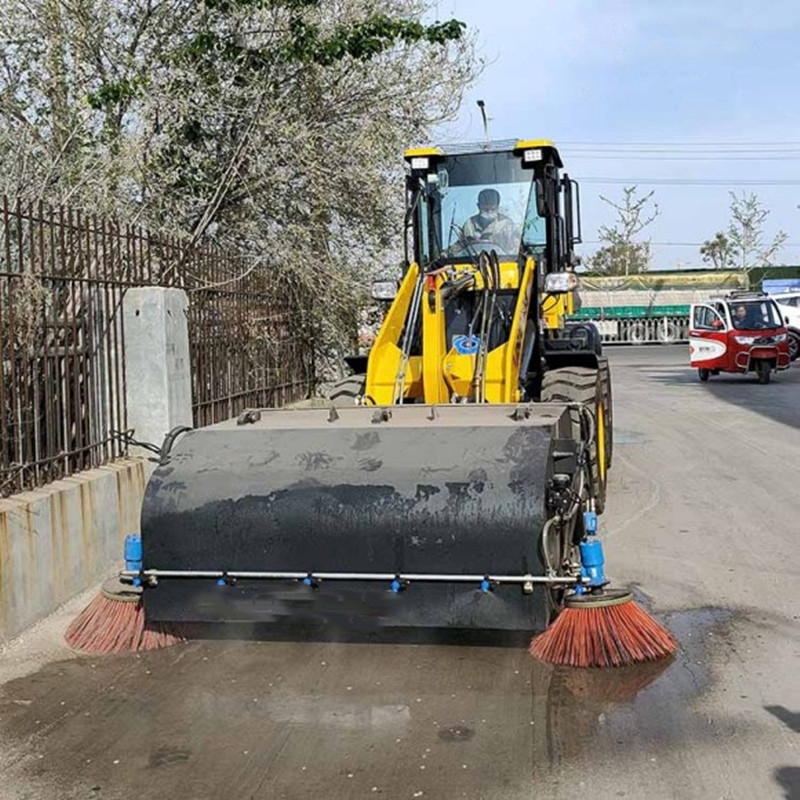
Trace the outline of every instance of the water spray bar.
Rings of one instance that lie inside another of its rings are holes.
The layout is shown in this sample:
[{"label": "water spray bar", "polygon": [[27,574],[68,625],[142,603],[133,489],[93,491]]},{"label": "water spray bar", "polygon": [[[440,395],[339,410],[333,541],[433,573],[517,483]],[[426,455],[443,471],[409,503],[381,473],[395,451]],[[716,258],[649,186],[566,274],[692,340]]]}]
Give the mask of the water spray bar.
[{"label": "water spray bar", "polygon": [[572,577],[556,576],[465,574],[337,572],[255,571],[193,570],[175,570],[143,569],[143,553],[141,539],[136,535],[128,535],[125,542],[125,569],[118,574],[122,577],[131,579],[134,585],[139,586],[146,582],[153,584],[160,578],[199,578],[214,579],[220,587],[240,579],[297,580],[315,588],[322,580],[379,581],[389,581],[391,592],[401,592],[410,582],[479,583],[481,591],[488,592],[500,584],[521,584],[525,593],[532,593],[534,584],[572,586],[579,587],[584,584],[591,584],[591,577],[587,575]]},{"label": "water spray bar", "polygon": [[493,583],[518,584],[532,583],[554,585],[575,585],[579,583],[590,583],[588,578],[556,576],[510,575],[431,574],[427,573],[300,572],[288,571],[271,571],[171,570],[148,569],[143,571],[122,570],[119,575],[130,578],[197,578],[268,579],[303,580],[309,578],[319,580],[354,580],[383,581],[388,580],[444,582],[471,582],[487,580]]}]

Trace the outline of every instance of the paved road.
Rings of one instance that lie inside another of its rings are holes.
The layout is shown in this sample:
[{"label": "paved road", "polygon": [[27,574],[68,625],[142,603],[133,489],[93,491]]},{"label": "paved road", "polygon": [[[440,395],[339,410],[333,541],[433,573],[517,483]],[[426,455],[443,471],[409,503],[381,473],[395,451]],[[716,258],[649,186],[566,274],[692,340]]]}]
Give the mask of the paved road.
[{"label": "paved road", "polygon": [[800,798],[800,628],[798,511],[800,507],[800,367],[765,387],[741,378],[719,378],[704,386],[684,364],[685,348],[639,348],[613,351],[617,445],[603,530],[612,577],[641,587],[642,599],[680,637],[681,651],[672,663],[618,671],[555,670],[532,663],[522,647],[202,641],[159,652],[99,659],[73,656],[57,644],[72,605],[9,649],[0,663],[0,798],[47,800],[81,798],[301,798],[321,793],[334,798],[571,798],[585,792],[596,798]]}]

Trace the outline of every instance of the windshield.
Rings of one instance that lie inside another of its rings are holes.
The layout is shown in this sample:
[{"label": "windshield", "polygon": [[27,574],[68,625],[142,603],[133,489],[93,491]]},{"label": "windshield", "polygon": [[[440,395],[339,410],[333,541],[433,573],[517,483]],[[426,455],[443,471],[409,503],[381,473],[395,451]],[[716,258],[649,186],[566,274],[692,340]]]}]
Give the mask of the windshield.
[{"label": "windshield", "polygon": [[519,156],[509,153],[479,153],[444,158],[438,165],[437,172],[429,177],[425,198],[419,210],[419,228],[424,237],[428,232],[428,213],[434,227],[433,256],[448,260],[477,255],[482,250],[496,250],[498,255],[516,258],[521,246],[540,249],[545,243],[545,221],[537,213],[532,169],[523,169]]},{"label": "windshield", "polygon": [[782,323],[776,307],[772,301],[764,300],[733,303],[729,305],[733,327],[737,330],[761,330],[781,327]]}]

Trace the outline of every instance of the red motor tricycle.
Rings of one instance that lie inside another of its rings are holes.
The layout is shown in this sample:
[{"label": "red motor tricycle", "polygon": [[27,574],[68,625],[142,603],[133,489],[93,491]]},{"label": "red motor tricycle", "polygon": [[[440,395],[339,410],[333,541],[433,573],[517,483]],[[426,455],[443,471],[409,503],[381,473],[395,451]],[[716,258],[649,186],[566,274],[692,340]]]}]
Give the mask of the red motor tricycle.
[{"label": "red motor tricycle", "polygon": [[766,294],[754,292],[734,292],[724,296],[711,298],[703,304],[692,304],[690,315],[689,346],[691,367],[697,367],[699,379],[704,382],[721,372],[732,373],[756,373],[759,383],[768,384],[773,371],[787,369],[790,365],[788,336],[779,310],[775,302]]}]

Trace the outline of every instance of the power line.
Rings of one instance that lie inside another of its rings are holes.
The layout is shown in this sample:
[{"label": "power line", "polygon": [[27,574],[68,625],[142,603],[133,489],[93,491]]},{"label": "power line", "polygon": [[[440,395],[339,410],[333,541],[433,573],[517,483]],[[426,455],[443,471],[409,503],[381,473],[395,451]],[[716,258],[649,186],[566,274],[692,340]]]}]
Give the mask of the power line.
[{"label": "power line", "polygon": [[633,154],[617,155],[578,153],[572,152],[569,156],[570,160],[584,159],[601,160],[658,161],[712,161],[727,162],[735,160],[758,161],[793,161],[800,160],[800,156],[794,155],[762,155],[750,152],[746,157],[716,154],[704,155],[688,155],[684,156],[678,155],[637,155]]},{"label": "power line", "polygon": [[[641,154],[651,153],[661,155],[673,153],[682,154],[694,152],[694,147],[690,150],[663,146],[660,150],[649,147],[617,147],[613,146],[600,148],[595,146],[574,146],[568,146],[560,149],[576,154],[597,153],[604,154],[608,153]],[[751,155],[755,153],[760,155],[769,153],[782,154],[800,153],[800,149],[792,147],[778,149],[774,148],[753,150],[752,148],[747,149],[735,148],[717,148],[705,151],[705,154],[736,154]]]},{"label": "power line", "polygon": [[559,147],[568,146],[603,147],[611,146],[622,147],[678,147],[682,148],[699,147],[780,147],[800,146],[800,141],[774,142],[695,142],[628,142],[612,141],[608,142],[572,141],[561,140],[557,143]]},{"label": "power line", "polygon": [[[706,243],[704,242],[649,242],[650,246],[671,247],[699,247]],[[581,244],[594,245],[604,244],[603,240],[584,240]],[[800,247],[800,242],[795,243],[785,243],[781,245],[782,248],[786,247],[795,248]]]},{"label": "power line", "polygon": [[742,179],[724,179],[702,178],[698,179],[653,177],[643,178],[591,177],[583,177],[578,179],[580,183],[593,184],[657,185],[694,186],[800,186],[800,179],[764,179],[760,180]]}]

